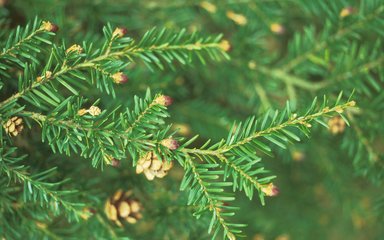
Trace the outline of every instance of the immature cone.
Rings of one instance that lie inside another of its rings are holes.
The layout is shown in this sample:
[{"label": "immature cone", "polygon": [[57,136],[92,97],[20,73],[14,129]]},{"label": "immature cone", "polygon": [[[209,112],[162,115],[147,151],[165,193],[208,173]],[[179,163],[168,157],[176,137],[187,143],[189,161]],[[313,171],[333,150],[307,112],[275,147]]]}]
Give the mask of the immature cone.
[{"label": "immature cone", "polygon": [[154,101],[157,104],[165,106],[169,106],[173,103],[173,99],[169,96],[163,95],[158,96]]},{"label": "immature cone", "polygon": [[154,152],[148,152],[147,154],[140,158],[137,164],[136,169],[136,173],[139,174],[144,173],[144,174],[148,180],[152,181],[155,177],[162,178],[166,176],[168,172],[172,167],[174,163],[163,160],[159,160],[157,156]]},{"label": "immature cone", "polygon": [[166,147],[171,150],[176,150],[179,146],[179,144],[177,140],[170,138],[166,139],[165,139],[161,141],[161,145],[165,146]]},{"label": "immature cone", "polygon": [[22,118],[15,116],[8,120],[3,126],[5,130],[5,132],[11,135],[16,136],[22,131],[24,126],[23,127],[23,122]]},{"label": "immature cone", "polygon": [[341,133],[345,130],[346,124],[344,120],[339,116],[336,116],[332,118],[328,121],[329,130],[331,133],[335,135]]},{"label": "immature cone", "polygon": [[117,84],[122,84],[127,82],[128,81],[128,77],[124,74],[122,72],[118,72],[112,75],[112,77],[113,81]]},{"label": "immature cone", "polygon": [[45,31],[52,32],[57,32],[59,28],[57,25],[52,23],[48,21],[44,21],[43,20],[42,27]]},{"label": "immature cone", "polygon": [[121,190],[119,190],[114,193],[115,194],[106,201],[104,210],[106,215],[109,219],[115,223],[120,227],[123,226],[122,222],[125,221],[131,224],[135,223],[143,217],[140,211],[142,207],[139,201],[131,196],[132,192],[130,191],[124,192]]},{"label": "immature cone", "polygon": [[266,196],[277,196],[279,193],[279,189],[272,183],[267,184],[269,185],[264,185],[261,190]]}]

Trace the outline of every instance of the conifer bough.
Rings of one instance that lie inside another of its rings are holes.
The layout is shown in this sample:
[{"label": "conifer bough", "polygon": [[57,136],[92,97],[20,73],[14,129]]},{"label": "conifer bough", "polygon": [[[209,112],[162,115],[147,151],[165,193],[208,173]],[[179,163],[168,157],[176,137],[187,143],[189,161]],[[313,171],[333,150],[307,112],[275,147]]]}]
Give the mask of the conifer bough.
[{"label": "conifer bough", "polygon": [[[114,29],[108,24],[103,30],[105,39],[100,48],[94,46],[100,43],[75,44],[69,47],[64,44],[54,44],[50,40],[59,27],[50,22],[42,22],[36,19],[33,24],[23,29],[19,28],[12,32],[0,55],[1,81],[5,84],[14,78],[10,69],[21,69],[17,92],[0,102],[1,137],[0,148],[0,173],[2,177],[23,185],[24,204],[33,204],[47,207],[50,214],[61,215],[63,211],[69,220],[87,220],[82,209],[88,204],[70,200],[80,198],[76,190],[57,190],[66,188],[65,179],[54,183],[48,181],[57,174],[55,169],[34,173],[21,163],[26,156],[15,157],[18,151],[12,137],[20,134],[25,121],[29,129],[35,122],[41,127],[42,141],[47,143],[53,151],[71,156],[76,154],[91,160],[93,166],[111,165],[117,167],[121,161],[129,160],[139,173],[144,173],[149,180],[166,175],[175,160],[184,168],[184,176],[179,189],[189,191],[188,205],[192,205],[197,217],[207,212],[211,212],[211,221],[208,229],[214,238],[220,235],[231,240],[241,235],[241,228],[245,225],[231,222],[236,209],[231,203],[235,198],[234,192],[243,191],[250,200],[256,194],[263,205],[265,196],[276,196],[279,190],[273,183],[274,176],[264,169],[261,158],[265,153],[270,155],[272,144],[285,149],[291,141],[300,141],[303,134],[308,135],[314,121],[327,127],[324,118],[337,114],[346,121],[342,113],[356,103],[349,99],[342,103],[342,93],[332,106],[326,97],[318,107],[317,98],[305,113],[293,113],[288,102],[283,111],[267,112],[261,119],[254,116],[233,125],[227,138],[213,144],[209,141],[199,147],[190,147],[198,136],[186,141],[176,136],[165,123],[165,118],[169,117],[167,109],[174,102],[170,96],[158,94],[153,98],[149,90],[144,98],[134,97],[133,109],[102,109],[96,101],[89,106],[88,100],[79,93],[94,87],[115,97],[116,84],[129,83],[126,67],[139,59],[151,69],[175,68],[175,61],[186,66],[196,59],[203,63],[209,58],[213,60],[229,59],[226,52],[231,44],[220,36],[204,38],[195,33],[189,36],[184,29],[177,33],[172,33],[165,29],[149,31],[137,42],[126,36],[127,30],[123,28]],[[107,217],[123,226],[120,221],[130,216],[124,208],[117,216],[115,204],[127,204],[125,199],[114,202],[107,202],[108,210]],[[21,210],[10,207],[11,211]],[[36,224],[37,229],[43,225]]]}]

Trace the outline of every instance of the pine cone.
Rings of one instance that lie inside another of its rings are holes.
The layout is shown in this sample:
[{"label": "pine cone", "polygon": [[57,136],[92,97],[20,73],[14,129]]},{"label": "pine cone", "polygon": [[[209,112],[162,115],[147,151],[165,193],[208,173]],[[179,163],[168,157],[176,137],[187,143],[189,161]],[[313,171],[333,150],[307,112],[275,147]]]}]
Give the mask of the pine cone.
[{"label": "pine cone", "polygon": [[136,167],[136,172],[137,174],[144,173],[144,174],[148,180],[152,181],[155,177],[162,178],[167,175],[168,171],[172,168],[173,164],[172,162],[169,162],[163,159],[159,160],[157,156],[154,152],[149,152],[141,158],[139,160]]},{"label": "pine cone", "polygon": [[11,135],[16,136],[22,131],[24,126],[23,127],[23,122],[22,118],[15,116],[8,120],[3,126],[5,130],[5,132]]},{"label": "pine cone", "polygon": [[142,214],[139,211],[143,208],[138,200],[131,197],[132,193],[131,191],[124,192],[121,190],[117,190],[113,196],[106,201],[104,211],[108,218],[109,219],[114,222],[120,227],[122,227],[122,221],[126,220],[125,221],[132,224],[136,223],[140,219],[142,218]]}]

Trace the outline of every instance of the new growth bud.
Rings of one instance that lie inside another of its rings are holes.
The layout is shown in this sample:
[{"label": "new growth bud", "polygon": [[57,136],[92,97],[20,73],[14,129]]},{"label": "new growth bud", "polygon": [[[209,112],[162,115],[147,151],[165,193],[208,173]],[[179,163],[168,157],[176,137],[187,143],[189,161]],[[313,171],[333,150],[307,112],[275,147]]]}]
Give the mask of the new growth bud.
[{"label": "new growth bud", "polygon": [[161,145],[165,146],[166,147],[171,150],[176,150],[179,146],[179,144],[177,140],[170,138],[166,139],[165,139],[161,141]]},{"label": "new growth bud", "polygon": [[112,75],[112,77],[113,81],[117,84],[122,84],[127,82],[128,81],[128,77],[124,74],[122,72],[118,72]]},{"label": "new growth bud", "polygon": [[223,40],[219,43],[219,46],[223,51],[227,52],[231,49],[231,45],[230,45],[229,41],[225,40]]},{"label": "new growth bud", "polygon": [[351,107],[354,107],[356,104],[356,102],[352,100],[353,101],[351,101],[347,104]]},{"label": "new growth bud", "polygon": [[59,27],[55,24],[52,23],[48,21],[43,21],[41,28],[45,30],[46,31],[50,32],[54,32],[54,33],[58,31],[59,29]]},{"label": "new growth bud", "polygon": [[339,16],[342,18],[344,18],[352,14],[356,11],[355,8],[354,8],[350,6],[348,7],[346,7],[341,10]]},{"label": "new growth bud", "polygon": [[154,103],[164,106],[169,106],[173,103],[173,99],[169,96],[163,95],[161,95],[157,97],[154,101]]},{"label": "new growth bud", "polygon": [[266,196],[277,196],[279,193],[279,189],[272,183],[267,184],[269,185],[264,185],[261,190]]},{"label": "new growth bud", "polygon": [[115,37],[120,38],[122,37],[128,32],[126,28],[123,28],[119,27],[115,29],[112,35],[115,39]]},{"label": "new growth bud", "polygon": [[248,21],[247,19],[244,15],[235,13],[236,12],[231,11],[227,11],[226,14],[226,16],[237,24],[241,26],[242,26],[246,25]]},{"label": "new growth bud", "polygon": [[82,53],[83,49],[80,45],[75,44],[73,45],[66,50],[67,55],[69,53],[76,52],[78,54]]},{"label": "new growth bud", "polygon": [[278,23],[274,23],[270,25],[270,30],[274,33],[280,35],[285,33],[285,29],[284,26]]}]

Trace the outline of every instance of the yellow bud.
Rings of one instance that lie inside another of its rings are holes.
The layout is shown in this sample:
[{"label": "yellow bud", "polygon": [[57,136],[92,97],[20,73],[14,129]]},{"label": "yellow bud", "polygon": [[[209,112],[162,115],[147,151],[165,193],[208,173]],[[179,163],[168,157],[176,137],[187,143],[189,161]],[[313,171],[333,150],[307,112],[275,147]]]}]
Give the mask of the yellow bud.
[{"label": "yellow bud", "polygon": [[126,28],[116,28],[112,34],[113,37],[121,38],[122,37],[128,32]]},{"label": "yellow bud", "polygon": [[270,25],[270,29],[273,33],[281,35],[281,34],[285,33],[285,29],[284,26],[278,23],[274,23]]},{"label": "yellow bud", "polygon": [[84,109],[80,109],[77,114],[80,116],[82,116],[88,112],[88,110]]},{"label": "yellow bud", "polygon": [[356,102],[354,101],[350,101],[348,104],[349,106],[354,107],[356,104]]},{"label": "yellow bud", "polygon": [[58,27],[58,26],[48,21],[43,21],[42,26],[41,24],[41,28],[45,30],[45,31],[52,32],[57,32],[59,28]]},{"label": "yellow bud", "polygon": [[83,49],[80,45],[75,44],[73,45],[66,50],[66,52],[67,54],[72,52],[76,52],[78,54],[82,53]]},{"label": "yellow bud", "polygon": [[48,79],[52,77],[52,72],[50,71],[46,71],[45,74],[45,78]]},{"label": "yellow bud", "polygon": [[352,7],[348,6],[350,7],[346,7],[341,10],[339,16],[342,18],[344,18],[348,16],[353,14],[356,10]]},{"label": "yellow bud", "polygon": [[257,66],[255,61],[252,60],[248,62],[248,68],[253,70],[256,69]]},{"label": "yellow bud", "polygon": [[236,12],[231,11],[227,11],[226,14],[226,16],[237,24],[243,26],[247,24],[247,19],[244,15],[235,13]]},{"label": "yellow bud", "polygon": [[230,50],[231,46],[229,42],[230,41],[224,40],[222,40],[219,44],[219,46],[222,50],[226,52]]},{"label": "yellow bud", "polygon": [[269,185],[264,185],[261,189],[262,192],[267,196],[274,196],[278,195],[279,191],[279,189],[272,183],[267,184]]},{"label": "yellow bud", "polygon": [[217,7],[213,4],[207,1],[202,1],[200,4],[200,6],[206,10],[207,11],[211,13],[215,13],[217,11]]}]

